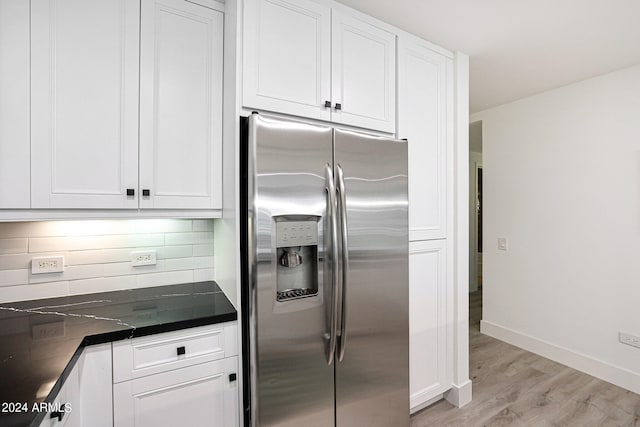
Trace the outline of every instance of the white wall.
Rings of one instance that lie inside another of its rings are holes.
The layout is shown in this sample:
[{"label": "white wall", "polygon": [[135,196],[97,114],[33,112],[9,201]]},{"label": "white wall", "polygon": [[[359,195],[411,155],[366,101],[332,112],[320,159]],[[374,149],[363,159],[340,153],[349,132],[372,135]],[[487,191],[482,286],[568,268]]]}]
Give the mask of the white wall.
[{"label": "white wall", "polygon": [[[638,65],[475,114],[471,120],[483,120],[484,188],[484,303],[482,331],[542,354],[640,393],[640,349],[618,343],[618,330],[640,336],[640,140],[640,69]],[[497,237],[508,238],[508,251],[497,251]]]},{"label": "white wall", "polygon": [[[155,286],[202,281],[214,279],[213,234],[213,220],[154,219],[150,220],[117,220],[10,222],[0,223],[0,302],[5,302]],[[31,258],[36,257],[63,255],[65,260],[65,272],[59,273],[31,274]],[[157,256],[157,265],[132,267],[131,252],[155,249]]]}]

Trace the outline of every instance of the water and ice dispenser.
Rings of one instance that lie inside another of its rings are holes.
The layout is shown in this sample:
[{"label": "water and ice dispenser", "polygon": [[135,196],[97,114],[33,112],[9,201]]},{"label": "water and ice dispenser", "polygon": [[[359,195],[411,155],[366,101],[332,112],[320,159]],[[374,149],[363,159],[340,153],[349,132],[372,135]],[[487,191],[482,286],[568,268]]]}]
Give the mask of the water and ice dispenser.
[{"label": "water and ice dispenser", "polygon": [[276,226],[277,287],[277,301],[284,301],[318,295],[318,222],[321,217],[311,216],[293,216],[275,216]]}]

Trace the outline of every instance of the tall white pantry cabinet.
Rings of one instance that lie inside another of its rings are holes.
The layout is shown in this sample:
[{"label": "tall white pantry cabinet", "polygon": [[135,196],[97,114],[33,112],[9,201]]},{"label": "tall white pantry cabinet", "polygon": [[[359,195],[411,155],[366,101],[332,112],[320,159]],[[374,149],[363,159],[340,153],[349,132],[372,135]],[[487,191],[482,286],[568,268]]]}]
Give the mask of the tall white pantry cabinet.
[{"label": "tall white pantry cabinet", "polygon": [[453,56],[433,49],[432,45],[407,34],[398,37],[398,137],[408,139],[409,165],[409,233],[410,326],[410,404],[413,412],[423,408],[452,387],[454,358],[453,343],[454,332],[452,246],[453,200],[453,102]]},{"label": "tall white pantry cabinet", "polygon": [[409,158],[409,243],[410,317],[410,375],[411,411],[416,411],[438,399],[454,385],[454,328],[452,240],[453,211],[454,77],[454,54],[425,41],[333,2],[305,0],[244,0],[244,9],[242,105],[245,111],[255,110],[273,112],[383,132],[408,140]]}]

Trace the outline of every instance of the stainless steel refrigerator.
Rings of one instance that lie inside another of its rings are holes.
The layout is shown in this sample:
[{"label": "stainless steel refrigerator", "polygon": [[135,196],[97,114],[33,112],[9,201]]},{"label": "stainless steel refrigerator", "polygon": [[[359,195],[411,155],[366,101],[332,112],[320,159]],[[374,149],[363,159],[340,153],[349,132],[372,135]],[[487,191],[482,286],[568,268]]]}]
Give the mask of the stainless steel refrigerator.
[{"label": "stainless steel refrigerator", "polygon": [[282,120],[255,113],[243,121],[242,170],[243,246],[243,305],[245,313],[245,413],[248,426],[335,427],[376,426],[393,427],[409,425],[408,246],[407,143],[403,141],[300,122]]}]

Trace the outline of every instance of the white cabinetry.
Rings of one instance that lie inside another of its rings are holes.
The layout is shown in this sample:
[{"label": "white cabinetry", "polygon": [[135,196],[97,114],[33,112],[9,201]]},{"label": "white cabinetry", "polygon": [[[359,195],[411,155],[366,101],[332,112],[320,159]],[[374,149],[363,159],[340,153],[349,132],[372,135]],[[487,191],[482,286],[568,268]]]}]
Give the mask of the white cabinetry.
[{"label": "white cabinetry", "polygon": [[398,38],[398,137],[408,139],[409,165],[409,238],[410,334],[410,397],[412,413],[419,410],[453,386],[453,288],[450,244],[453,208],[452,204],[453,164],[453,68],[451,56],[433,48],[429,43],[406,34]]},{"label": "white cabinetry", "polygon": [[31,208],[136,209],[221,209],[221,188],[223,12],[183,0],[141,0],[107,0],[33,0],[31,4]]},{"label": "white cabinetry", "polygon": [[137,198],[126,196],[126,188],[137,189],[138,176],[138,120],[139,0],[31,0],[31,133],[32,137],[31,156],[31,208],[138,208]]},{"label": "white cabinetry", "polygon": [[395,131],[395,35],[376,26],[344,11],[314,1],[268,0],[247,0],[244,12],[243,105],[248,108],[255,108],[374,129],[391,133]]},{"label": "white cabinetry", "polygon": [[452,367],[453,363],[453,304],[447,260],[447,240],[433,240],[431,241],[413,242],[409,243],[410,325],[410,405],[412,412],[421,408],[432,399],[451,388],[453,377]]},{"label": "white cabinetry", "polygon": [[30,204],[30,192],[29,161],[30,151],[29,104],[30,85],[29,78],[29,2],[22,0],[1,0],[0,5],[0,208],[28,208]]},{"label": "white cabinetry", "polygon": [[53,402],[66,409],[63,413],[56,414],[46,413],[40,427],[113,427],[112,400],[112,368],[111,343],[104,344],[86,347],[72,370],[69,374]]},{"label": "white cabinetry", "polygon": [[448,196],[451,184],[450,180],[452,175],[450,169],[453,140],[453,70],[452,59],[430,49],[426,43],[405,35],[398,40],[398,88],[398,137],[408,139],[409,163],[409,237],[411,241],[443,238],[447,237],[447,225],[450,214],[448,210]]},{"label": "white cabinetry", "polygon": [[121,341],[113,343],[114,381],[114,427],[174,426],[178,425],[230,427],[238,425],[237,339],[237,326],[234,322],[138,338],[128,341]]},{"label": "white cabinetry", "polygon": [[223,12],[181,0],[142,0],[141,25],[140,108],[140,208],[221,209],[222,126]]}]

